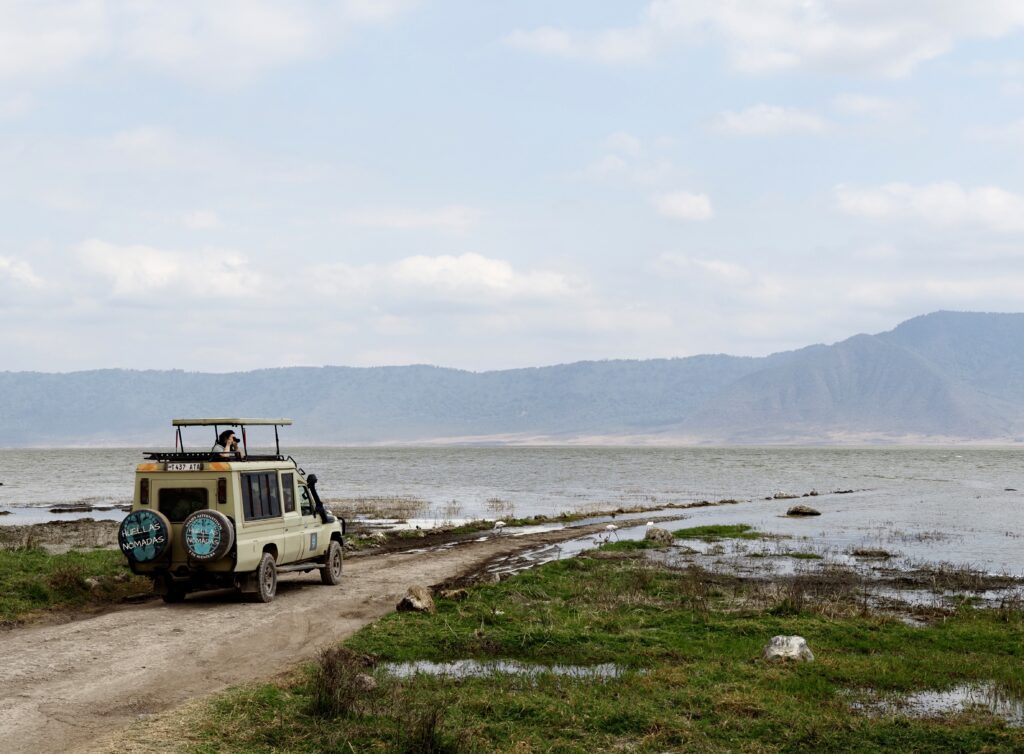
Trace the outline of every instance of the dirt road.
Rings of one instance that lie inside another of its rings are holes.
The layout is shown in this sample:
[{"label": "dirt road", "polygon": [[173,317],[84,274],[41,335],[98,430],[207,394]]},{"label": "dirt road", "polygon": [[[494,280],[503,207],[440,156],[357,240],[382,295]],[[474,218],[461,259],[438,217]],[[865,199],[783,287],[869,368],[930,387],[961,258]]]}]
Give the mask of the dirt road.
[{"label": "dirt road", "polygon": [[0,633],[0,748],[5,752],[64,752],[74,749],[89,751],[91,742],[133,722],[142,715],[160,712],[233,684],[271,676],[313,656],[324,644],[341,639],[392,610],[410,584],[431,584],[474,571],[490,559],[529,547],[593,533],[603,527],[591,526],[518,537],[499,536],[442,550],[352,558],[346,561],[343,585],[334,588],[321,585],[317,573],[282,575],[276,600],[268,605],[243,602],[233,594],[198,595],[177,606],[153,602],[62,625],[22,628]]}]

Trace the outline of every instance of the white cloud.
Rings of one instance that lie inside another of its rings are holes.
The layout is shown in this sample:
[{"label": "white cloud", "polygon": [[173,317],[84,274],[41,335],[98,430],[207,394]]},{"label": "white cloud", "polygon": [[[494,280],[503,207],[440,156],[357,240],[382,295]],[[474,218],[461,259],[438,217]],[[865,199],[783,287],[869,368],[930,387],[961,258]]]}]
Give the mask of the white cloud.
[{"label": "white cloud", "polygon": [[726,111],[719,114],[714,122],[715,128],[721,132],[744,136],[762,136],[775,135],[792,132],[817,133],[824,131],[827,126],[826,121],[813,112],[794,108],[763,104],[759,104],[741,111]]},{"label": "white cloud", "polygon": [[694,45],[710,39],[722,41],[736,68],[749,73],[764,73],[798,68],[896,76],[907,74],[920,63],[943,54],[963,38],[1004,36],[1024,27],[1024,6],[1015,0],[976,0],[972,2],[933,2],[924,7],[916,3],[851,2],[847,0],[651,0],[634,26],[583,32],[549,27],[514,32],[506,38],[510,44],[540,53],[612,63],[644,61],[673,46]]},{"label": "white cloud", "polygon": [[548,298],[571,294],[574,288],[572,284],[565,276],[558,273],[543,271],[517,272],[509,262],[470,253],[456,257],[448,255],[432,257],[420,255],[406,258],[389,267],[390,276],[399,284],[450,293],[481,292],[507,297]]},{"label": "white cloud", "polygon": [[217,298],[240,299],[257,297],[265,286],[264,277],[253,269],[240,253],[211,247],[197,252],[171,251],[144,245],[117,245],[92,238],[75,249],[78,260],[84,267],[107,282],[109,291],[115,298],[150,301],[153,295],[166,295],[186,301],[197,297],[213,304]]},{"label": "white cloud", "polygon": [[450,205],[433,209],[389,208],[365,208],[346,211],[340,216],[343,222],[353,225],[407,230],[418,229],[429,229],[453,232],[465,232],[478,223],[482,215],[481,210],[465,205]]},{"label": "white cloud", "polygon": [[654,206],[661,215],[675,219],[687,221],[702,221],[711,219],[714,213],[710,199],[706,194],[699,194],[682,191],[677,191],[660,195],[653,198]]},{"label": "white cloud", "polygon": [[12,257],[0,256],[0,280],[12,283],[18,287],[38,288],[43,286],[43,281],[33,270],[29,263]]},{"label": "white cloud", "polygon": [[674,171],[674,165],[669,159],[659,156],[656,152],[672,146],[666,139],[658,139],[653,142],[653,150],[646,146],[642,140],[632,134],[620,131],[609,135],[601,145],[608,152],[590,164],[583,172],[584,177],[600,180],[624,181],[643,186],[653,186],[664,182]]},{"label": "white cloud", "polygon": [[428,300],[449,300],[494,305],[511,300],[545,300],[558,301],[581,294],[586,289],[581,283],[561,273],[542,270],[518,271],[509,262],[468,252],[459,256],[447,255],[430,256],[418,255],[407,257],[387,265],[361,265],[334,264],[320,267],[314,276],[314,285],[321,294],[332,295],[340,292],[377,301],[401,298],[405,301]]},{"label": "white cloud", "polygon": [[41,2],[37,0],[11,0],[0,4],[0,78],[46,74],[64,69],[104,52],[108,48],[110,39],[110,19],[106,3],[101,0],[66,0],[62,2]]},{"label": "white cloud", "polygon": [[879,119],[893,119],[906,116],[910,108],[906,102],[892,98],[877,97],[852,93],[846,93],[835,96],[832,101],[833,107],[839,112],[849,115]]},{"label": "white cloud", "polygon": [[220,219],[215,212],[207,210],[195,210],[185,213],[182,217],[182,222],[187,229],[194,230],[202,230],[218,228],[221,224]]},{"label": "white cloud", "polygon": [[123,35],[120,40],[126,57],[170,72],[198,78],[211,71],[231,81],[246,78],[262,70],[293,62],[317,54],[327,42],[321,35],[329,30],[318,25],[318,18],[305,3],[284,5],[258,0],[219,0],[215,2],[180,0],[170,3],[159,0],[137,0],[126,7]]},{"label": "white cloud", "polygon": [[652,58],[657,43],[647,28],[612,29],[600,32],[584,34],[546,27],[533,30],[517,30],[508,35],[505,41],[515,47],[534,52],[568,58],[590,59],[606,63],[634,63]]},{"label": "white cloud", "polygon": [[892,183],[877,187],[863,189],[840,185],[835,190],[837,205],[841,211],[851,215],[881,220],[911,219],[939,226],[971,224],[1002,232],[1024,232],[1024,195],[1016,194],[994,186],[965,188],[954,182],[944,182],[918,186],[902,183]]},{"label": "white cloud", "polygon": [[777,275],[760,273],[739,264],[719,259],[704,259],[677,253],[666,253],[659,256],[654,266],[656,271],[677,277],[681,276],[696,281],[694,287],[700,296],[720,297],[724,295],[733,301],[743,302],[749,307],[774,307],[784,303],[801,288],[800,282],[792,279],[786,280]]},{"label": "white cloud", "polygon": [[53,73],[105,57],[145,65],[213,86],[237,83],[272,68],[320,56],[330,51],[342,38],[360,26],[390,22],[414,6],[413,0],[337,0],[330,2],[303,0],[281,3],[270,0],[197,0],[108,2],[104,0],[15,0],[0,4],[0,78]]}]

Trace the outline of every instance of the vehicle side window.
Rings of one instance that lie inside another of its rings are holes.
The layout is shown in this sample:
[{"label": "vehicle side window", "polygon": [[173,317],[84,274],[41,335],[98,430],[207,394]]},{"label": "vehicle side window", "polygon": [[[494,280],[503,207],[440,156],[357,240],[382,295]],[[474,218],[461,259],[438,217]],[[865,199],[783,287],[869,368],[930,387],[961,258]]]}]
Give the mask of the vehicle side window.
[{"label": "vehicle side window", "polygon": [[166,516],[172,523],[180,523],[194,511],[208,508],[208,489],[200,487],[192,488],[172,488],[160,489],[158,493],[158,510]]},{"label": "vehicle side window", "polygon": [[280,516],[281,512],[278,476],[276,472],[256,472],[242,473],[240,477],[243,507],[243,513],[245,520],[257,520]]},{"label": "vehicle side window", "polygon": [[307,489],[303,484],[298,487],[301,511],[302,515],[313,515],[313,504]]},{"label": "vehicle side window", "polygon": [[295,510],[294,487],[294,474],[288,473],[281,475],[282,492],[282,496],[285,512],[292,512]]}]

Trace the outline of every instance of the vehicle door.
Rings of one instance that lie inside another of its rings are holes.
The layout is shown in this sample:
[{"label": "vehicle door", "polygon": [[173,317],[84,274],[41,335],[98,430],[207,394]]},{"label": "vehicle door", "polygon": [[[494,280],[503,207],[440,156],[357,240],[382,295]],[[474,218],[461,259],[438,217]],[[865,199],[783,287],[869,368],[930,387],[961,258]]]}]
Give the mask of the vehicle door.
[{"label": "vehicle door", "polygon": [[280,474],[285,532],[284,538],[285,542],[284,562],[294,562],[303,558],[303,541],[305,537],[303,516],[297,504],[295,472],[281,472]]},{"label": "vehicle door", "polygon": [[303,558],[311,558],[323,552],[327,545],[321,541],[321,535],[322,523],[320,518],[316,513],[313,498],[306,485],[300,482],[296,488],[296,495],[303,523]]}]

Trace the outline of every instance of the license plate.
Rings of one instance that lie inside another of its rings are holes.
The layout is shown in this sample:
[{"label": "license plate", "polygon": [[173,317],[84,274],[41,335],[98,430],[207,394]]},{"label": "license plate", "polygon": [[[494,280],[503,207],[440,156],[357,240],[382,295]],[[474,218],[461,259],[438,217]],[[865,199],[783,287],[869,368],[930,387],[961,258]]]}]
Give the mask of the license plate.
[{"label": "license plate", "polygon": [[166,465],[166,471],[173,472],[202,471],[202,463],[197,462],[191,463],[174,463],[168,462]]}]

